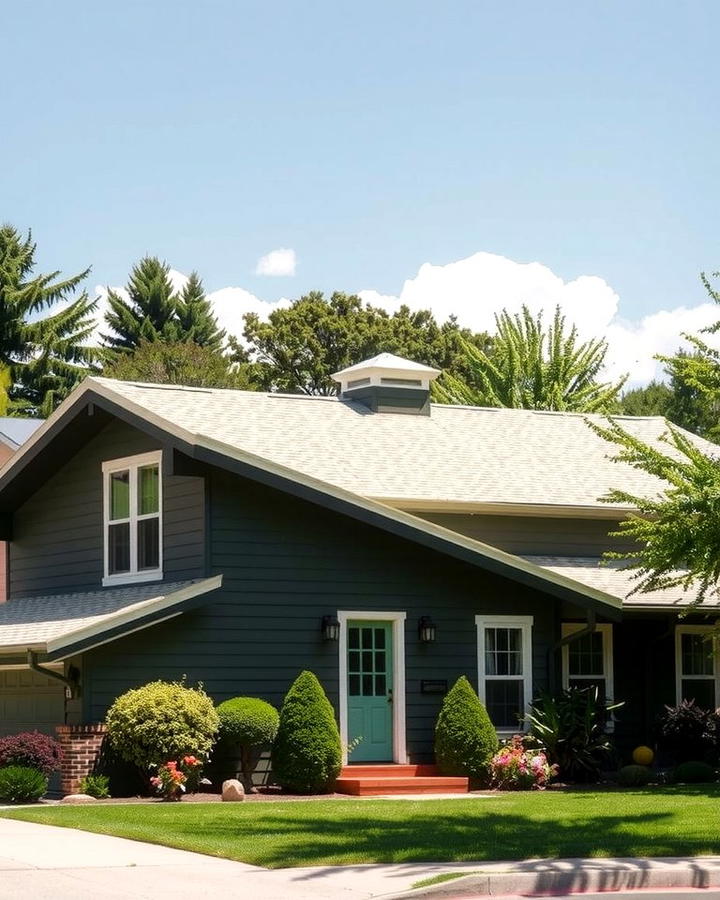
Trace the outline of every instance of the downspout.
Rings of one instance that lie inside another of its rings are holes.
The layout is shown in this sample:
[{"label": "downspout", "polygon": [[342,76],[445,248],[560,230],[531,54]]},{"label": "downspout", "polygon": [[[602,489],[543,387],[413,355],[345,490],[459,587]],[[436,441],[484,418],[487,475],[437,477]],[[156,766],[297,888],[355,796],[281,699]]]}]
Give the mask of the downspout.
[{"label": "downspout", "polygon": [[79,694],[79,681],[77,677],[73,678],[51,669],[45,668],[37,662],[37,653],[33,651],[27,650],[27,664],[31,670],[46,677],[59,681],[65,686],[67,699],[76,699]]}]

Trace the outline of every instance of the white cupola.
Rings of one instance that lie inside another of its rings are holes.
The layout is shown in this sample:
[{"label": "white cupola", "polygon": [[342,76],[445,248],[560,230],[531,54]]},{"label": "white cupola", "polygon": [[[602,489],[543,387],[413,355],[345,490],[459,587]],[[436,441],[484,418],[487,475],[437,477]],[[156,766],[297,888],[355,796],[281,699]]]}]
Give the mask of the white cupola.
[{"label": "white cupola", "polygon": [[333,379],[339,383],[341,398],[358,401],[374,412],[386,412],[430,415],[430,383],[442,373],[437,369],[388,353],[381,354],[344,369],[332,375]]}]

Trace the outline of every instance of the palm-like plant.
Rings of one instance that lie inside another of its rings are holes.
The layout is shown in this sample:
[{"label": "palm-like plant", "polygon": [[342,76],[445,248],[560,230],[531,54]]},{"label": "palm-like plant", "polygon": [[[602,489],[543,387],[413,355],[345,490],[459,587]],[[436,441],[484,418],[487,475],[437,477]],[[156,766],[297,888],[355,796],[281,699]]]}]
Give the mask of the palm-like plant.
[{"label": "palm-like plant", "polygon": [[560,308],[556,309],[552,324],[546,330],[540,313],[535,318],[527,307],[523,306],[521,313],[512,315],[505,310],[495,317],[497,330],[489,354],[477,346],[464,342],[468,378],[464,380],[446,373],[433,385],[433,400],[443,403],[580,412],[609,412],[615,409],[625,378],[616,383],[603,383],[598,380],[607,352],[607,344],[602,338],[580,342],[574,325],[568,333]]},{"label": "palm-like plant", "polygon": [[36,246],[29,232],[25,238],[12,225],[2,225],[0,229],[0,366],[7,368],[10,374],[9,398],[11,411],[28,415],[48,415],[52,410],[88,372],[88,368],[97,357],[97,350],[86,345],[95,325],[94,313],[97,301],[92,301],[84,291],[74,300],[70,299],[80,284],[88,275],[89,269],[67,279],[56,281],[59,271],[34,276]]}]

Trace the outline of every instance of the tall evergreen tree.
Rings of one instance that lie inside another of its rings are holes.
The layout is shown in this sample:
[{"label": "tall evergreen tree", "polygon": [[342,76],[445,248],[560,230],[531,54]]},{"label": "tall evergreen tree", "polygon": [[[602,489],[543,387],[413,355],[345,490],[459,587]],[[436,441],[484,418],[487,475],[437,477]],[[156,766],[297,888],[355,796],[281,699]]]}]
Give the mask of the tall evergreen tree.
[{"label": "tall evergreen tree", "polygon": [[225,331],[219,329],[216,318],[212,313],[212,307],[206,296],[202,281],[196,272],[191,272],[187,282],[181,292],[177,302],[177,312],[178,336],[181,340],[190,342],[217,352],[221,352],[226,335]]},{"label": "tall evergreen tree", "polygon": [[170,267],[156,257],[146,256],[133,268],[126,288],[129,299],[127,300],[115,291],[108,291],[108,308],[104,318],[112,333],[103,336],[104,344],[112,351],[134,351],[142,341],[172,341],[178,337],[176,314],[178,301],[170,279]]},{"label": "tall evergreen tree", "polygon": [[582,412],[609,412],[617,408],[619,394],[625,379],[613,384],[599,381],[607,350],[607,343],[601,338],[580,343],[575,326],[566,332],[565,321],[558,306],[551,325],[546,329],[540,315],[534,317],[524,305],[521,313],[514,315],[504,311],[496,317],[496,334],[492,336],[491,353],[478,346],[465,344],[467,377],[458,377],[446,372],[433,386],[433,397],[437,402],[500,407]]},{"label": "tall evergreen tree", "polygon": [[9,396],[11,412],[27,415],[48,415],[84,376],[97,357],[97,351],[86,344],[95,326],[94,313],[97,304],[83,292],[74,300],[70,299],[91,269],[57,282],[59,271],[34,275],[36,246],[29,232],[25,238],[12,225],[2,225],[0,229],[0,365],[10,370]]}]

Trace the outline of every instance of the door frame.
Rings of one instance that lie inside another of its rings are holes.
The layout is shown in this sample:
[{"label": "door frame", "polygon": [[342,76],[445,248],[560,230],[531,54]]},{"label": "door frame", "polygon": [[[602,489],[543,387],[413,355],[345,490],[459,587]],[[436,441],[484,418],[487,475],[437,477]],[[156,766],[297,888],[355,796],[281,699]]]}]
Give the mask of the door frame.
[{"label": "door frame", "polygon": [[400,764],[407,764],[406,733],[405,637],[405,628],[406,612],[398,611],[349,611],[339,610],[336,615],[340,623],[339,650],[339,717],[343,764],[347,764],[348,724],[348,686],[347,625],[349,620],[390,622],[392,626],[393,654],[393,693],[392,718],[393,762]]}]

